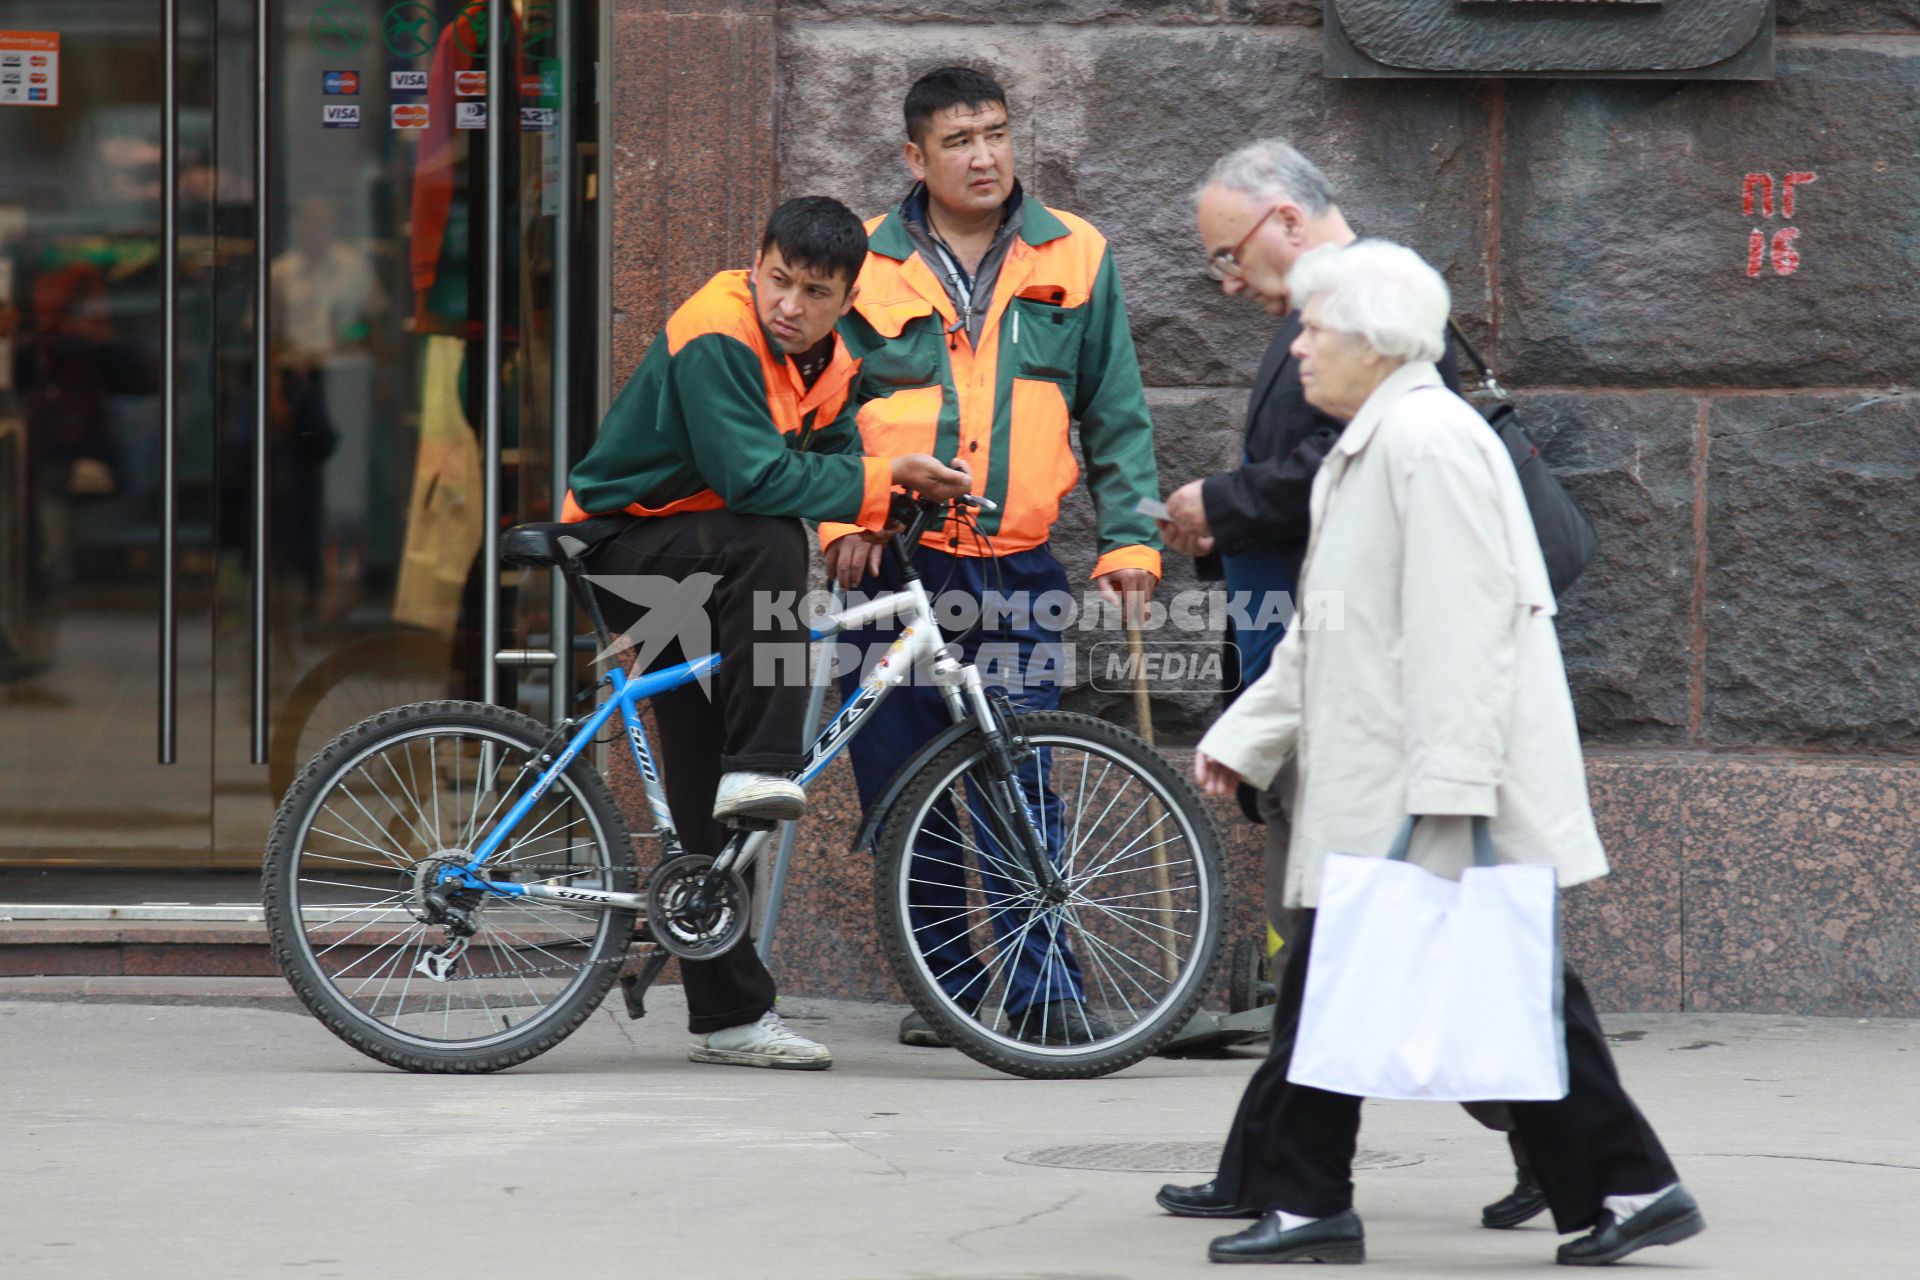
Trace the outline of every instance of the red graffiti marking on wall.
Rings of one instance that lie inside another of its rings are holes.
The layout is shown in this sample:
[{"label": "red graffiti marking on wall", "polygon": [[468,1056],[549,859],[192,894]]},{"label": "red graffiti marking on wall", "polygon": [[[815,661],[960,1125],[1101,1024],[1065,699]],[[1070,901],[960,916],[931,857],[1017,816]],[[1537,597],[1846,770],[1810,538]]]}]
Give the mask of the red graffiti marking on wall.
[{"label": "red graffiti marking on wall", "polygon": [[[1784,227],[1772,233],[1770,256],[1767,233],[1756,227],[1749,236],[1746,273],[1750,279],[1760,276],[1769,258],[1776,275],[1791,276],[1801,267],[1802,257],[1795,244],[1801,233],[1796,227]],[[1744,175],[1742,183],[1742,209],[1744,216],[1771,220],[1775,215],[1775,181],[1770,173],[1751,173]],[[1817,182],[1817,174],[1811,171],[1786,172],[1779,184],[1778,208],[1782,217],[1791,219],[1795,212],[1795,188]]]},{"label": "red graffiti marking on wall", "polygon": [[1817,174],[1810,172],[1793,172],[1785,175],[1782,184],[1782,216],[1790,219],[1794,216],[1795,206],[1794,186],[1809,184],[1817,181]]}]

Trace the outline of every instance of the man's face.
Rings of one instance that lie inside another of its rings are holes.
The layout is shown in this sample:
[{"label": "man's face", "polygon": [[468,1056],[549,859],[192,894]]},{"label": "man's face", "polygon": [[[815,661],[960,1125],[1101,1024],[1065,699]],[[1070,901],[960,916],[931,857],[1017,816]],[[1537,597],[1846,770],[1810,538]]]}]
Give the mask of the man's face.
[{"label": "man's face", "polygon": [[956,214],[973,218],[999,209],[1010,196],[1014,180],[1014,152],[1005,104],[989,103],[973,109],[962,104],[934,113],[917,140],[905,143],[905,159],[914,177],[925,183],[934,202]]},{"label": "man's face", "polygon": [[1233,266],[1220,281],[1221,292],[1230,297],[1245,294],[1278,319],[1291,310],[1285,278],[1306,246],[1306,216],[1298,206],[1287,200],[1260,201],[1241,192],[1215,184],[1204,189],[1195,215],[1204,252],[1210,259],[1224,251],[1232,254]]},{"label": "man's face", "polygon": [[777,245],[770,245],[757,257],[751,275],[754,286],[756,313],[775,351],[784,355],[807,351],[828,336],[837,321],[851,309],[854,292],[852,284],[842,277],[787,264]]}]

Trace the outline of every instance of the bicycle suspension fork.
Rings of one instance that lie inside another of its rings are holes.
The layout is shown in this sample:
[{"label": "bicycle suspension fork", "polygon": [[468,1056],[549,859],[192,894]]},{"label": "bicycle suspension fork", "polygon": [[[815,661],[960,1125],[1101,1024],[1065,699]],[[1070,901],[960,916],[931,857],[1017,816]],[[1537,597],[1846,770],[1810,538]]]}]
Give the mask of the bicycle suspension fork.
[{"label": "bicycle suspension fork", "polygon": [[[1043,833],[1035,828],[1032,810],[1018,776],[1022,758],[1008,715],[987,693],[977,668],[968,666],[961,669],[961,691],[981,727],[987,752],[985,762],[986,822],[1002,849],[1018,850],[1035,885],[1048,903],[1057,905],[1066,901],[1071,891],[1051,859]],[[1038,772],[1037,752],[1028,751],[1035,759]],[[1044,778],[1040,788],[1044,794]]]}]

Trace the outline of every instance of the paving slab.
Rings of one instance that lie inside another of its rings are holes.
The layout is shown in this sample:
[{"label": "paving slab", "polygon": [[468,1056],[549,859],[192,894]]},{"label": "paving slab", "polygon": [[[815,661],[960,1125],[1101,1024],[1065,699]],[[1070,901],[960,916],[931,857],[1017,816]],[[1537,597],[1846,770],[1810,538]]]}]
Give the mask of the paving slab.
[{"label": "paving slab", "polygon": [[[1158,1214],[1149,1197],[1162,1181],[1202,1181],[1204,1173],[1065,1168],[1021,1162],[1048,1148],[1099,1144],[1081,1159],[1113,1163],[1111,1144],[1158,1144],[1161,1165],[1205,1164],[1258,1057],[1255,1050],[1209,1060],[1156,1060],[1094,1082],[1031,1082],[998,1075],[953,1052],[894,1044],[899,1007],[796,999],[782,1004],[790,1022],[834,1046],[833,1071],[788,1073],[688,1064],[678,989],[659,989],[640,1023],[603,1009],[571,1040],[535,1063],[492,1077],[407,1076],[360,1057],[303,1014],[282,1009],[0,1000],[0,1070],[7,1116],[1,1150],[0,1272],[29,1277],[601,1277],[1096,1280],[1214,1275],[1203,1250],[1220,1226]],[[1610,1017],[1621,1069],[1703,1204],[1711,1229],[1692,1243],[1638,1254],[1627,1266],[1650,1273],[1751,1280],[1913,1275],[1910,1218],[1920,1184],[1920,1022],[1673,1014]],[[1411,1277],[1551,1276],[1554,1235],[1541,1223],[1505,1233],[1477,1228],[1478,1207],[1507,1189],[1505,1145],[1448,1105],[1376,1104],[1368,1108],[1357,1181],[1372,1274]]]}]

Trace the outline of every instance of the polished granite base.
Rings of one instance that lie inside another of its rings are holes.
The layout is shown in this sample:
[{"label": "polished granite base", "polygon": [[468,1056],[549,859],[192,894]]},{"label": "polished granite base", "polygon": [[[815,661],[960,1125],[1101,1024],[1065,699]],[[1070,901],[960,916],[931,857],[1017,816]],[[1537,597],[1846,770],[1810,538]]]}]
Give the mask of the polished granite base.
[{"label": "polished granite base", "polygon": [[[1920,1016],[1920,761],[1883,758],[1748,756],[1616,751],[1589,754],[1592,800],[1614,872],[1564,895],[1563,942],[1603,1010]],[[19,870],[0,873],[0,918],[9,904],[181,903],[149,915],[206,915],[210,919],[0,919],[0,975],[271,975],[274,969],[257,916],[238,909],[257,900],[257,877],[237,873]],[[838,763],[817,784],[811,812],[800,827],[772,963],[788,992],[868,999],[899,999],[877,943],[869,853],[847,847],[857,825],[857,805],[848,768]],[[1226,944],[1263,938],[1258,908],[1261,833],[1223,801],[1212,806],[1223,841],[1232,895]],[[637,816],[638,789],[629,758],[616,756],[612,777],[624,809]],[[1211,1003],[1225,1005],[1224,979]],[[1188,754],[1170,753],[1184,769]]]},{"label": "polished granite base", "polygon": [[[1920,1016],[1920,760],[1594,751],[1587,759],[1593,806],[1614,869],[1608,877],[1570,890],[1563,899],[1564,947],[1603,1009],[1626,1011],[1697,1010],[1872,1016]],[[869,854],[847,847],[858,821],[851,774],[837,764],[817,784],[812,810],[800,828],[774,954],[774,970],[788,991],[856,998],[899,999],[875,935]],[[1258,911],[1261,834],[1228,802],[1212,805],[1225,847],[1232,900],[1227,943],[1263,937]],[[1184,769],[1189,754],[1170,752]]]}]

